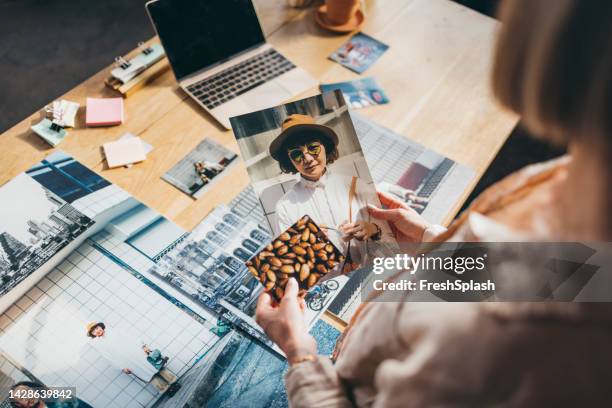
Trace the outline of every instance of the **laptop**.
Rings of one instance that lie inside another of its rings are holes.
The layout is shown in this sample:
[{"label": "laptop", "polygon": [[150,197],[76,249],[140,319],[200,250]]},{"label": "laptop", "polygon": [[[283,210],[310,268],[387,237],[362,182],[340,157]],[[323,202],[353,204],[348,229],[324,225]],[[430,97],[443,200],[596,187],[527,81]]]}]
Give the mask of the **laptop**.
[{"label": "laptop", "polygon": [[235,116],[281,104],[304,91],[317,85],[317,81],[282,55],[266,42],[252,0],[154,0],[146,3],[146,9],[165,50],[178,83],[197,103],[207,111],[227,129],[231,128],[229,118]]}]

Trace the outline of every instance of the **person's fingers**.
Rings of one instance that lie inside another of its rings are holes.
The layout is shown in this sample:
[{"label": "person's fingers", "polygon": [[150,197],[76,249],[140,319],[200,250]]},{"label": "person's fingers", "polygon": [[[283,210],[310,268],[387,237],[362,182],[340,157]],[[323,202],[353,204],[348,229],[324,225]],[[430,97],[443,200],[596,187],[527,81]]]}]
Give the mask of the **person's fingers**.
[{"label": "person's fingers", "polygon": [[406,204],[396,199],[396,198],[389,194],[384,192],[377,192],[378,197],[382,205],[390,209],[401,208],[405,208]]},{"label": "person's fingers", "polygon": [[352,223],[346,223],[341,225],[340,225],[338,229],[342,232],[344,232],[348,229],[353,227],[355,225]]},{"label": "person's fingers", "polygon": [[298,299],[299,304],[301,311],[305,311],[306,309],[306,304],[305,300],[303,296],[299,296]]},{"label": "person's fingers", "polygon": [[411,208],[415,210],[421,210],[425,208],[426,207],[422,204],[421,204],[415,202],[410,205]]},{"label": "person's fingers", "polygon": [[258,300],[256,309],[255,314],[255,320],[258,325],[262,327],[262,329],[266,330],[267,323],[268,317],[270,313],[274,308],[272,304],[272,300],[271,296],[267,293],[263,292],[260,296]]},{"label": "person's fingers", "polygon": [[269,310],[273,309],[272,297],[266,292],[262,292],[259,297],[257,303],[256,309],[259,314],[264,313],[268,311]]},{"label": "person's fingers", "polygon": [[345,221],[344,223],[339,224],[338,229],[340,232],[345,232],[347,228],[350,228],[354,226],[356,224],[354,223],[349,223]]},{"label": "person's fingers", "polygon": [[368,211],[371,216],[378,219],[383,220],[389,221],[393,222],[397,220],[401,217],[400,209],[397,208],[393,209],[387,209],[389,210],[382,209],[369,205],[368,207]]},{"label": "person's fingers", "polygon": [[283,301],[288,298],[290,299],[297,298],[298,296],[299,287],[298,283],[296,279],[292,277],[288,281],[285,288],[285,293],[283,297]]},{"label": "person's fingers", "polygon": [[424,197],[414,196],[413,201],[419,203],[425,204],[429,202],[429,198]]},{"label": "person's fingers", "polygon": [[365,239],[363,238],[368,234],[364,231],[361,231],[355,234],[354,233],[354,237],[359,240]]},{"label": "person's fingers", "polygon": [[353,234],[363,229],[363,226],[361,225],[354,225],[356,226],[348,227],[343,231],[346,234]]}]

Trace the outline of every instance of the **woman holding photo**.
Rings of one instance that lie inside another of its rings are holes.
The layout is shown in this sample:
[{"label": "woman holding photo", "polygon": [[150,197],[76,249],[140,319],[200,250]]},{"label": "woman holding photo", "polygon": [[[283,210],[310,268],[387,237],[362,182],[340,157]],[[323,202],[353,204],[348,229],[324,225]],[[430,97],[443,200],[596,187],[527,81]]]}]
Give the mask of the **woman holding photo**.
[{"label": "woman holding photo", "polygon": [[[370,218],[367,209],[368,204],[378,202],[372,186],[368,186],[359,179],[332,173],[329,167],[339,157],[338,148],[339,138],[332,128],[317,123],[311,116],[294,114],[287,117],[282,126],[282,132],[270,144],[270,155],[279,162],[279,166],[284,173],[299,173],[299,180],[276,204],[279,231],[284,231],[304,215],[308,215],[318,224],[325,229],[330,240],[345,254],[350,250],[350,261],[357,265],[365,263],[367,254],[367,241],[393,240],[391,231],[385,221],[373,222]],[[349,245],[351,241],[357,243]]]},{"label": "woman holding photo", "polygon": [[[316,343],[306,330],[295,280],[290,279],[280,306],[272,305],[268,294],[261,294],[257,310],[257,322],[285,353],[291,366],[285,378],[291,407],[475,407],[612,406],[609,373],[612,363],[612,308],[610,303],[514,302],[452,303],[365,302],[346,330],[335,364],[328,358],[316,355]],[[519,241],[612,241],[610,178],[612,174],[612,2],[579,1],[517,0],[503,2],[493,74],[493,92],[501,103],[518,114],[535,134],[568,147],[570,156],[525,168],[487,189],[445,233],[431,234],[434,241],[514,242]],[[389,221],[398,233],[397,238],[419,243],[432,227],[415,212],[386,196],[387,209],[371,209],[373,218]],[[533,266],[538,256],[506,259],[511,269],[536,278],[546,272]]]}]

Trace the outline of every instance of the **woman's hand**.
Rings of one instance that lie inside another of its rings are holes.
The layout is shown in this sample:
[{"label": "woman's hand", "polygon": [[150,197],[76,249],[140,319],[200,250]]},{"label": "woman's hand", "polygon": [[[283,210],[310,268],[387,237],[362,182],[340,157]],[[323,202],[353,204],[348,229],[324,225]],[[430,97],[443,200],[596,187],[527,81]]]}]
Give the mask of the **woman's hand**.
[{"label": "woman's hand", "polygon": [[360,241],[368,240],[373,236],[377,234],[378,230],[377,226],[373,223],[363,220],[359,220],[352,223],[344,223],[339,226],[339,230],[344,234],[343,240],[347,241],[354,238]]},{"label": "woman's hand", "polygon": [[308,333],[304,319],[304,310],[305,306],[303,298],[298,296],[299,287],[295,278],[291,278],[287,283],[284,296],[279,304],[273,304],[273,300],[269,294],[264,292],[260,296],[257,305],[255,320],[262,328],[271,340],[276,343],[285,354],[290,365],[297,358],[308,355],[315,355],[317,350],[317,345],[315,339]]},{"label": "woman's hand", "polygon": [[372,206],[368,206],[369,214],[373,217],[382,220],[388,221],[398,241],[417,243],[421,242],[425,230],[431,226],[424,218],[413,209],[389,195],[379,191],[378,196],[382,204],[389,209],[382,209]]}]

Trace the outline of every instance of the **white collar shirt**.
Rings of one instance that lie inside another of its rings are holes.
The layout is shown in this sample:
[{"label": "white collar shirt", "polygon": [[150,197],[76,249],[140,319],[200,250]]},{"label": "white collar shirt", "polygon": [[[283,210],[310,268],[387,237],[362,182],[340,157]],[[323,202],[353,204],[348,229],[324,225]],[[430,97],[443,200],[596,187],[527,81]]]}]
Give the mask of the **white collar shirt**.
[{"label": "white collar shirt", "polygon": [[[284,231],[304,215],[308,215],[319,225],[323,227],[331,227],[327,231],[329,239],[345,254],[349,243],[341,239],[342,235],[337,228],[342,224],[349,221],[349,194],[352,177],[332,173],[328,170],[318,181],[312,181],[300,177],[299,181],[277,201],[276,210],[278,221],[279,232]],[[379,202],[373,185],[369,185],[357,178],[355,195],[350,207],[353,222],[360,220],[365,220],[376,223],[381,228],[384,240],[393,239],[388,223],[378,220],[371,220],[367,211],[367,204],[378,205]],[[366,261],[363,254],[367,254],[366,243],[353,240],[351,247],[351,255],[352,261],[361,264]]]}]

